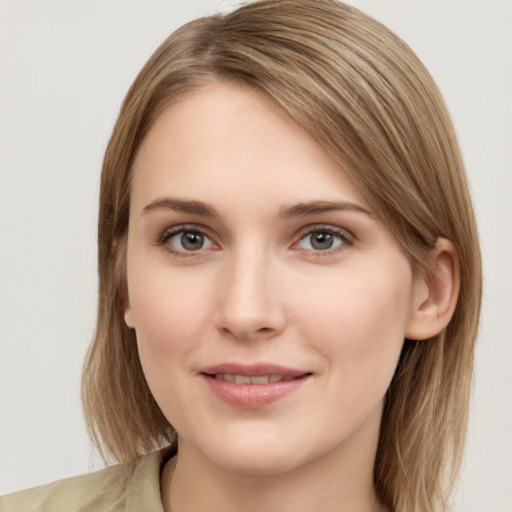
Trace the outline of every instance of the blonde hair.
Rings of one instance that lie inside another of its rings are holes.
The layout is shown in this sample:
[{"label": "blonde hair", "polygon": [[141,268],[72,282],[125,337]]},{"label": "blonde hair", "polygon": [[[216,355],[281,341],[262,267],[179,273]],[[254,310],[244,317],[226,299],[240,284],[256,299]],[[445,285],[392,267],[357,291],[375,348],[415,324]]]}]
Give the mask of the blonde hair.
[{"label": "blonde hair", "polygon": [[316,138],[351,178],[409,256],[415,271],[428,271],[428,256],[440,236],[454,242],[460,263],[461,288],[456,310],[447,328],[432,339],[420,342],[405,340],[401,358],[386,397],[374,470],[375,489],[382,502],[397,512],[428,512],[444,507],[459,466],[463,449],[481,296],[481,265],[476,225],[463,164],[451,122],[437,86],[411,49],[387,28],[356,9],[334,0],[259,0],[228,14],[199,19],[174,32],[150,58],[127,93],[105,155],[101,181],[99,224],[99,307],[96,333],[83,370],[83,401],[89,430],[96,445],[126,464],[132,464],[143,454],[175,439],[175,432],[158,407],[146,383],[138,357],[134,332],[124,324],[123,307],[126,288],[125,257],[130,197],[131,166],[138,147],[159,114],[170,103],[211,81],[230,80],[263,90]]}]

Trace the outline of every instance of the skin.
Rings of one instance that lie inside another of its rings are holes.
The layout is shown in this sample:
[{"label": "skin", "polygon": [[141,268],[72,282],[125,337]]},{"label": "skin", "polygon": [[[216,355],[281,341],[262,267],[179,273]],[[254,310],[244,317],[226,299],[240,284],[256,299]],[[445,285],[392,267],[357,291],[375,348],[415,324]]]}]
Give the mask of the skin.
[{"label": "skin", "polygon": [[[159,117],[140,147],[134,165],[127,254],[128,293],[125,310],[125,322],[136,331],[141,363],[155,400],[178,433],[179,454],[166,465],[162,478],[162,499],[166,511],[310,511],[322,504],[322,511],[379,511],[372,476],[383,399],[395,369],[404,338],[429,335],[446,322],[431,302],[455,293],[452,285],[437,287],[414,275],[403,251],[342,170],[304,129],[263,93],[233,84],[213,83],[198,90],[168,107]],[[207,366],[227,362],[245,363],[268,362],[298,369],[310,375],[296,391],[264,407],[245,409],[225,403],[213,394],[200,371]],[[448,247],[442,246],[438,252],[441,270],[432,274],[451,277],[454,264]],[[289,207],[318,201],[342,203],[343,208],[315,211]],[[186,230],[201,230],[203,241],[192,235],[196,250],[186,250],[181,234]],[[215,214],[182,211],[183,202],[204,202]],[[330,250],[317,244],[328,236],[333,241]]]}]

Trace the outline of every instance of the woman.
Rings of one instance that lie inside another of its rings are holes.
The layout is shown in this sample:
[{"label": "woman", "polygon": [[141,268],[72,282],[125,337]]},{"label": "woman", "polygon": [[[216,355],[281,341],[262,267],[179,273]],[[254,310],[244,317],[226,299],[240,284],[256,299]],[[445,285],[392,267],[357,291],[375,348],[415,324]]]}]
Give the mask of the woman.
[{"label": "woman", "polygon": [[84,369],[84,404],[93,440],[122,463],[98,473],[15,494],[0,501],[5,510],[25,509],[36,503],[43,509],[111,510],[312,510],[442,510],[461,458],[480,298],[481,276],[476,229],[462,163],[448,115],[432,79],[408,47],[385,28],[354,9],[331,0],[309,1],[265,0],[247,5],[230,14],[198,20],[175,32],[152,56],[127,94],[105,156],[100,197],[99,246],[100,299],[97,332]]}]

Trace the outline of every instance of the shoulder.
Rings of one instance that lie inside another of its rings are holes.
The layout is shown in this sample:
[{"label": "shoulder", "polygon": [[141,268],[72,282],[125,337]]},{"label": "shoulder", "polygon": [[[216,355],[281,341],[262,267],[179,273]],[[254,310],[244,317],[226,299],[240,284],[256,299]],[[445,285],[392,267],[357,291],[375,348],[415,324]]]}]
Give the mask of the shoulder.
[{"label": "shoulder", "polygon": [[120,512],[132,510],[144,510],[148,512],[163,512],[160,495],[160,471],[163,463],[168,457],[168,449],[145,455],[133,469],[129,469],[119,464],[88,474],[57,481],[50,484],[36,487],[0,497],[0,511],[5,512],[88,512],[97,511]]},{"label": "shoulder", "polygon": [[126,485],[128,472],[122,465],[116,465],[93,473],[61,480],[52,483],[13,493],[0,498],[0,509],[5,512],[18,511],[48,511],[52,510],[56,512],[64,511],[101,510],[123,510],[117,506],[122,498]]}]

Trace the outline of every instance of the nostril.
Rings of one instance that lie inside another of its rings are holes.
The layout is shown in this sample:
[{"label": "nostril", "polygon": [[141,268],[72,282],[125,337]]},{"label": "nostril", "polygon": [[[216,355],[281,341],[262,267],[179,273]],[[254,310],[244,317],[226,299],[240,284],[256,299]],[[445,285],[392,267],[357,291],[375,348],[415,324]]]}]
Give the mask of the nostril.
[{"label": "nostril", "polygon": [[278,329],[275,329],[271,327],[262,327],[253,329],[249,326],[232,325],[234,326],[224,326],[220,328],[221,333],[226,336],[235,338],[241,340],[250,340],[265,339],[269,338],[278,333]]}]

